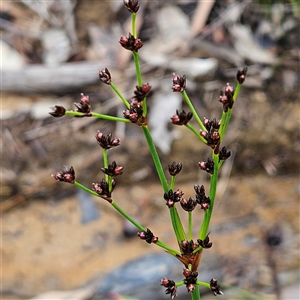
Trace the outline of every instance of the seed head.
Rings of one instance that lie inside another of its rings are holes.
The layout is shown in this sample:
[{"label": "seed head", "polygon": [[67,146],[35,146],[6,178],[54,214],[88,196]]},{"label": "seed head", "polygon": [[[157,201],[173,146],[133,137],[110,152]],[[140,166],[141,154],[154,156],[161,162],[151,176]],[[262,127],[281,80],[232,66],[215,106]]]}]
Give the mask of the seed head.
[{"label": "seed head", "polygon": [[184,110],[180,112],[177,109],[176,111],[176,115],[172,116],[171,119],[172,123],[176,125],[185,125],[191,120],[193,116],[192,112],[190,112],[186,113]]},{"label": "seed head", "polygon": [[108,69],[106,68],[104,69],[103,69],[99,71],[99,75],[100,81],[104,83],[109,85],[111,82],[111,75]]},{"label": "seed head", "polygon": [[146,242],[150,244],[153,243],[157,243],[158,239],[158,237],[155,237],[151,230],[148,227],[146,233],[145,231],[139,232],[137,234],[140,238],[141,239],[146,241]]},{"label": "seed head", "polygon": [[247,73],[248,68],[246,67],[241,70],[238,70],[237,73],[237,80],[240,84],[244,84],[243,83],[245,80]]},{"label": "seed head", "polygon": [[186,86],[186,77],[184,74],[182,77],[173,73],[173,84],[172,88],[174,92],[183,92],[185,90]]},{"label": "seed head", "polygon": [[223,295],[223,293],[220,289],[220,285],[219,287],[217,280],[218,279],[212,278],[210,282],[210,288],[213,294],[216,296],[217,294],[222,295]]},{"label": "seed head", "polygon": [[172,164],[168,166],[168,170],[170,175],[173,176],[175,176],[179,174],[182,169],[182,164],[180,161],[179,163],[173,162]]},{"label": "seed head", "polygon": [[143,46],[143,42],[139,39],[136,39],[130,32],[127,38],[126,36],[121,36],[119,42],[123,48],[124,48],[130,51],[137,52]]},{"label": "seed head", "polygon": [[61,172],[57,172],[56,174],[52,175],[53,176],[55,180],[69,183],[74,184],[75,180],[75,172],[72,166],[69,168],[65,166],[65,170]]},{"label": "seed head", "polygon": [[65,115],[66,109],[62,106],[55,106],[50,108],[54,111],[53,112],[48,113],[54,117],[61,117]]},{"label": "seed head", "polygon": [[124,5],[127,9],[129,12],[133,13],[137,13],[137,12],[139,9],[140,5],[139,1],[129,0],[123,0]]}]

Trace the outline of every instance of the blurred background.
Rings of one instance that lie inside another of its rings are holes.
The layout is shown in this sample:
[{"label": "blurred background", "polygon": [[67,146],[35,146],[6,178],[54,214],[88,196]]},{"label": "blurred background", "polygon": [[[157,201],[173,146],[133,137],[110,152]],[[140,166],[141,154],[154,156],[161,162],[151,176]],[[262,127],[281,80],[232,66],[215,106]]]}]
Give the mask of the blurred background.
[{"label": "blurred background", "polygon": [[[122,116],[123,105],[107,85],[99,83],[98,70],[108,67],[115,84],[129,100],[137,83],[131,54],[119,45],[119,38],[131,31],[130,14],[123,6],[123,1],[28,1],[1,2],[1,142],[1,215],[2,299],[126,299],[169,299],[159,281],[163,277],[182,281],[182,264],[159,249],[138,239],[134,228],[120,217],[106,201],[94,198],[67,184],[56,182],[51,176],[65,165],[74,167],[77,180],[88,187],[102,179],[101,149],[94,138],[98,130],[121,138],[121,145],[109,152],[109,158],[124,167],[124,175],[118,178],[114,198],[117,203],[168,245],[177,249],[162,191],[141,129],[132,124],[121,124],[90,118],[54,118],[49,115],[50,108],[57,104],[72,110],[82,94],[89,95],[93,111],[105,114]],[[237,70],[248,66],[248,76],[235,104],[231,123],[224,143],[234,155],[222,167],[210,235],[214,247],[204,253],[199,272],[199,280],[209,282],[212,277],[217,277],[225,294],[221,299],[299,299],[299,85],[299,1],[187,1],[148,1],[144,0],[137,15],[138,35],[145,43],[140,53],[143,80],[153,86],[149,99],[149,125],[165,168],[174,161],[183,163],[183,169],[177,179],[176,188],[182,189],[187,197],[194,197],[193,184],[203,184],[209,190],[209,177],[198,169],[198,161],[206,161],[211,152],[186,129],[169,123],[177,108],[188,110],[180,95],[172,92],[172,74],[187,75],[187,91],[201,117],[220,119],[223,106],[218,102],[220,90],[229,82],[235,87]],[[202,211],[198,210],[193,220],[196,237],[202,220]],[[183,287],[178,289],[179,299],[190,299]],[[205,300],[215,298],[210,292],[203,290]],[[187,216],[181,213],[185,225]]]}]

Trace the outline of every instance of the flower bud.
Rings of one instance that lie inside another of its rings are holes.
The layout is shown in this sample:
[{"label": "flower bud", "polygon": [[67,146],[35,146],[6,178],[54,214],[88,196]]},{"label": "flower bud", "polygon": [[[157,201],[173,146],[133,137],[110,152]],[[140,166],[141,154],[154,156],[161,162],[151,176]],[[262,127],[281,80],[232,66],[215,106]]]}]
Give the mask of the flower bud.
[{"label": "flower bud", "polygon": [[245,80],[247,73],[248,68],[246,67],[241,70],[238,70],[237,73],[237,80],[240,84],[244,84],[243,83]]},{"label": "flower bud", "polygon": [[62,106],[55,106],[50,108],[54,111],[53,112],[48,113],[54,117],[61,117],[65,115],[66,109]]},{"label": "flower bud", "polygon": [[129,12],[133,13],[137,13],[137,12],[139,9],[140,5],[139,1],[129,0],[123,0],[124,5],[127,9]]},{"label": "flower bud", "polygon": [[182,77],[173,73],[173,84],[172,88],[174,92],[183,92],[185,90],[186,86],[186,77],[184,74]]},{"label": "flower bud", "polygon": [[99,77],[101,81],[102,82],[109,85],[111,82],[111,75],[108,69],[106,68],[99,71]]}]

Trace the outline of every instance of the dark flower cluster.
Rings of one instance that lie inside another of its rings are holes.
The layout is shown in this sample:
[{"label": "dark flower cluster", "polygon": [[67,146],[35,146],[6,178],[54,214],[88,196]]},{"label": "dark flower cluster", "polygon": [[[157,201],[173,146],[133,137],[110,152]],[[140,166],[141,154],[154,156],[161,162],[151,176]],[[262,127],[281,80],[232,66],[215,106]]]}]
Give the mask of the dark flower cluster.
[{"label": "dark flower cluster", "polygon": [[205,249],[208,249],[212,247],[212,242],[210,242],[209,235],[209,233],[208,233],[204,240],[198,239],[197,238],[198,245]]},{"label": "dark flower cluster", "polygon": [[198,272],[193,272],[190,270],[186,268],[183,270],[183,274],[185,277],[184,282],[186,286],[188,292],[190,292],[194,291],[196,282],[197,282]]},{"label": "dark flower cluster", "polygon": [[192,254],[194,250],[195,250],[200,246],[192,240],[191,241],[183,240],[180,245],[181,252],[184,254]]},{"label": "dark flower cluster", "polygon": [[219,100],[223,105],[223,111],[226,112],[229,110],[227,109],[232,109],[234,103],[233,94],[234,96],[234,91],[233,87],[228,84],[227,84],[224,90],[225,91],[220,91],[220,95]]},{"label": "dark flower cluster", "polygon": [[106,68],[99,71],[99,77],[100,81],[104,83],[109,85],[111,82],[111,75],[108,69]]},{"label": "dark flower cluster", "polygon": [[66,109],[62,106],[57,106],[57,105],[53,107],[50,108],[54,111],[53,112],[48,113],[54,117],[61,117],[65,115]]},{"label": "dark flower cluster", "polygon": [[176,111],[176,115],[173,115],[171,118],[172,123],[176,125],[185,125],[191,120],[193,116],[192,112],[190,112],[186,113],[184,110],[180,112],[177,109]]},{"label": "dark flower cluster", "polygon": [[237,73],[237,80],[240,84],[244,84],[243,83],[245,80],[247,73],[248,68],[246,67],[241,70],[238,70]]},{"label": "dark flower cluster", "polygon": [[134,52],[138,52],[138,51],[143,45],[143,41],[142,43],[141,39],[135,38],[130,32],[128,36],[129,37],[123,36],[122,35],[119,41],[119,42],[123,48],[124,48],[130,51]]},{"label": "dark flower cluster", "polygon": [[212,175],[214,172],[214,163],[212,159],[208,158],[206,162],[199,162],[198,164],[200,169],[204,170],[208,173]]},{"label": "dark flower cluster", "polygon": [[132,101],[129,109],[123,111],[124,118],[128,119],[133,123],[135,123],[139,125],[140,126],[145,125],[146,121],[146,119],[143,115],[143,110],[141,102],[136,101]]},{"label": "dark flower cluster", "polygon": [[107,168],[101,168],[102,172],[109,176],[114,177],[120,175],[124,174],[123,173],[123,168],[122,166],[118,166],[116,163],[116,161],[114,161],[110,164],[109,164]]},{"label": "dark flower cluster", "polygon": [[130,99],[130,108],[122,112],[125,118],[130,120],[132,123],[136,123],[140,126],[145,124],[146,120],[144,116],[143,115],[142,101],[147,97],[151,89],[151,86],[147,83],[148,84],[144,84],[141,86],[136,86],[136,90],[134,92],[135,95]]},{"label": "dark flower cluster", "polygon": [[170,190],[166,193],[164,193],[164,199],[166,200],[166,204],[169,208],[173,207],[175,203],[180,201],[184,193],[182,192],[184,191],[177,189],[179,190],[174,191]]},{"label": "dark flower cluster", "polygon": [[89,96],[87,96],[82,93],[81,94],[81,98],[79,103],[74,103],[74,104],[76,108],[75,112],[80,112],[84,114],[83,116],[92,116],[91,111],[92,110],[91,107],[90,103]]},{"label": "dark flower cluster", "polygon": [[206,118],[205,117],[203,123],[207,131],[200,131],[201,136],[203,136],[207,142],[207,145],[211,147],[213,149],[215,149],[217,145],[218,145],[220,140],[220,136],[218,131],[220,127],[221,122],[216,120],[215,118],[212,120],[210,120]]},{"label": "dark flower cluster", "polygon": [[151,85],[150,87],[149,83],[147,83],[140,86],[136,86],[136,90],[134,92],[135,95],[131,98],[131,105],[134,102],[140,102],[144,100],[148,95],[151,89]]},{"label": "dark flower cluster", "polygon": [[124,5],[128,10],[129,12],[133,13],[137,13],[137,12],[139,9],[140,5],[139,1],[129,0],[123,0]]},{"label": "dark flower cluster", "polygon": [[155,237],[151,230],[148,227],[146,233],[145,231],[139,232],[137,233],[140,238],[140,239],[144,240],[149,244],[153,243],[157,243],[158,241],[158,237]]},{"label": "dark flower cluster", "polygon": [[181,76],[177,75],[174,73],[173,74],[173,83],[172,88],[174,92],[183,92],[185,90],[186,86],[186,77],[185,75]]},{"label": "dark flower cluster", "polygon": [[188,240],[183,240],[180,245],[181,252],[182,254],[176,256],[178,260],[179,260],[184,264],[185,268],[189,268],[191,265],[191,269],[192,273],[197,271],[201,256],[201,251],[196,251],[194,254],[194,249],[195,251],[198,247],[199,249],[199,244],[194,242],[193,240],[187,241]]},{"label": "dark flower cluster", "polygon": [[188,199],[182,198],[180,201],[181,207],[186,211],[190,212],[194,210],[197,204],[197,201],[193,199],[191,197]]},{"label": "dark flower cluster", "polygon": [[170,175],[173,176],[175,176],[179,174],[182,169],[182,164],[180,161],[179,163],[173,162],[172,164],[168,166],[168,170]]},{"label": "dark flower cluster", "polygon": [[224,160],[228,159],[231,155],[231,151],[227,151],[227,149],[228,148],[224,147],[220,150],[219,155],[219,160]]},{"label": "dark flower cluster", "polygon": [[100,146],[104,149],[109,149],[116,146],[120,145],[120,139],[118,138],[113,138],[112,140],[112,134],[110,133],[107,135],[105,135],[99,131],[98,131],[95,137]]},{"label": "dark flower cluster", "polygon": [[102,179],[101,182],[97,183],[92,183],[92,187],[94,191],[98,194],[104,199],[111,203],[112,202],[111,195],[111,194],[114,189],[116,184],[114,180],[112,180],[112,189],[110,192],[109,188],[109,186],[108,182],[104,179]]},{"label": "dark flower cluster", "polygon": [[165,295],[166,294],[170,294],[172,300],[173,299],[177,296],[177,289],[176,285],[174,281],[166,278],[164,277],[161,281],[161,285],[165,287],[166,287]]},{"label": "dark flower cluster", "polygon": [[75,180],[75,172],[72,166],[69,168],[65,167],[65,170],[61,172],[57,172],[56,174],[52,175],[53,176],[55,180],[69,183],[74,184]]},{"label": "dark flower cluster", "polygon": [[203,185],[199,186],[200,185],[194,185],[194,189],[196,193],[196,201],[201,207],[201,209],[206,210],[209,208],[210,204],[210,198],[205,195],[205,189]]},{"label": "dark flower cluster", "polygon": [[218,284],[218,283],[217,279],[213,278],[212,278],[210,282],[210,288],[213,294],[216,296],[217,294],[222,295],[223,295],[223,292],[221,290],[219,285]]}]

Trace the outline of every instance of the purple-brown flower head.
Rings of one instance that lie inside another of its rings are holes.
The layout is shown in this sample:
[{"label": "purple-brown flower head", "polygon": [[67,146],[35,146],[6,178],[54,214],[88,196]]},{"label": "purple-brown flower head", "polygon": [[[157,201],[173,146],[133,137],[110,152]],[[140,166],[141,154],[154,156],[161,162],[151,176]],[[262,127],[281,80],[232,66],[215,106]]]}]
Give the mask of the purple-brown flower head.
[{"label": "purple-brown flower head", "polygon": [[189,276],[186,276],[185,280],[184,278],[184,282],[186,286],[188,292],[192,292],[195,288],[195,285],[197,281],[198,273],[199,272],[191,272]]},{"label": "purple-brown flower head", "polygon": [[214,172],[214,163],[212,159],[208,158],[206,162],[199,162],[198,164],[200,169],[204,170],[208,173],[212,175]]},{"label": "purple-brown flower head", "polygon": [[185,268],[190,268],[191,265],[191,272],[195,274],[197,271],[200,261],[201,255],[201,251],[193,252],[195,250],[199,247],[198,243],[194,243],[194,241],[193,240],[187,241],[188,240],[184,240],[179,244],[182,255],[176,255],[177,259],[181,261],[184,264]]},{"label": "purple-brown flower head", "polygon": [[182,198],[180,201],[181,207],[186,211],[190,212],[194,210],[197,204],[197,201],[193,199],[191,197],[188,199]]},{"label": "purple-brown flower head", "polygon": [[174,73],[173,74],[173,84],[172,88],[174,92],[183,92],[185,90],[186,86],[186,77],[185,75],[181,76],[177,75]]},{"label": "purple-brown flower head", "polygon": [[244,84],[243,83],[245,80],[247,73],[248,68],[246,67],[241,70],[238,70],[237,73],[237,80],[240,84]]},{"label": "purple-brown flower head", "polygon": [[99,131],[98,131],[95,137],[100,146],[104,149],[106,149],[106,150],[111,148],[120,145],[120,139],[115,137],[116,138],[112,138],[112,134],[110,133],[107,135],[105,135]]},{"label": "purple-brown flower head", "polygon": [[85,115],[83,116],[92,116],[91,111],[91,107],[89,99],[89,96],[87,96],[82,93],[81,92],[81,96],[80,103],[74,103],[77,112],[81,112]]},{"label": "purple-brown flower head", "polygon": [[175,203],[180,201],[184,193],[183,192],[183,191],[178,189],[174,192],[171,190],[170,190],[166,193],[164,193],[164,199],[166,200],[166,204],[169,208],[173,207]]},{"label": "purple-brown flower head", "polygon": [[146,233],[145,231],[139,232],[137,233],[140,238],[140,239],[144,240],[148,243],[150,244],[153,243],[157,243],[158,239],[158,237],[155,237],[151,230],[148,227]]},{"label": "purple-brown flower head", "polygon": [[227,151],[227,149],[228,148],[224,147],[220,150],[219,155],[219,160],[224,160],[228,159],[231,155],[231,151]]},{"label": "purple-brown flower head", "polygon": [[119,41],[119,42],[123,48],[124,48],[130,51],[137,52],[143,46],[143,42],[139,39],[136,39],[130,32],[128,37],[122,35]]},{"label": "purple-brown flower head", "polygon": [[54,111],[53,112],[48,113],[54,117],[61,117],[65,115],[66,109],[62,106],[55,106],[50,108]]},{"label": "purple-brown flower head", "polygon": [[210,242],[209,235],[209,233],[208,233],[204,240],[198,239],[197,240],[197,241],[199,245],[200,246],[205,249],[208,249],[212,247],[212,242]]},{"label": "purple-brown flower head", "polygon": [[176,125],[185,125],[190,121],[193,116],[192,112],[190,112],[186,113],[184,110],[180,112],[177,109],[176,111],[176,115],[173,115],[171,118],[172,123]]},{"label": "purple-brown flower head", "polygon": [[116,177],[114,176],[122,175],[123,173],[123,167],[117,165],[115,161],[113,161],[111,165],[110,163],[107,168],[101,168],[102,172],[109,176]]},{"label": "purple-brown flower head", "polygon": [[57,172],[56,174],[52,175],[53,176],[55,180],[69,183],[74,184],[75,180],[75,172],[72,166],[69,168],[65,167],[65,170],[61,172]]},{"label": "purple-brown flower head", "polygon": [[182,164],[180,161],[179,163],[173,162],[172,164],[168,166],[168,170],[170,175],[172,176],[176,176],[177,175],[181,172],[182,168]]},{"label": "purple-brown flower head", "polygon": [[123,0],[124,4],[124,5],[130,13],[137,13],[137,12],[139,9],[140,5],[139,1],[129,0]]},{"label": "purple-brown flower head", "polygon": [[225,91],[220,91],[220,95],[219,100],[223,105],[223,111],[226,112],[229,110],[227,109],[232,109],[234,103],[233,94],[234,96],[234,91],[233,87],[229,85],[229,83],[228,82],[224,90]]},{"label": "purple-brown flower head", "polygon": [[204,131],[200,130],[200,135],[207,141],[207,145],[214,149],[219,145],[220,137],[218,131],[220,127],[221,121],[217,121],[214,117],[213,121],[206,118],[205,117],[203,123],[207,131]]},{"label": "purple-brown flower head", "polygon": [[213,278],[212,278],[210,282],[210,288],[213,294],[216,296],[217,294],[222,295],[223,295],[223,292],[221,290],[219,285],[218,284],[218,283],[217,279]]},{"label": "purple-brown flower head", "polygon": [[142,107],[138,101],[136,102],[132,101],[129,109],[123,111],[124,118],[128,119],[133,123],[135,123],[140,126],[145,125],[146,125],[146,119],[143,115],[143,111]]},{"label": "purple-brown flower head", "polygon": [[97,183],[92,183],[92,187],[94,191],[98,194],[104,199],[111,203],[112,202],[111,195],[111,194],[114,189],[116,184],[115,180],[112,180],[112,188],[111,192],[109,189],[109,185],[108,182],[104,179],[102,179],[101,182]]},{"label": "purple-brown flower head", "polygon": [[192,254],[194,250],[198,248],[198,244],[196,242],[195,244],[193,240],[190,241],[184,240],[183,240],[180,245],[181,251],[184,254]]},{"label": "purple-brown flower head", "polygon": [[134,92],[135,96],[133,97],[139,102],[143,101],[148,95],[151,89],[151,86],[147,83],[140,86],[136,86],[136,90]]},{"label": "purple-brown flower head", "polygon": [[176,285],[174,281],[166,278],[164,277],[165,278],[161,279],[161,285],[167,288],[165,292],[166,294],[170,294],[172,300],[173,299],[177,296],[177,289]]},{"label": "purple-brown flower head", "polygon": [[194,189],[196,193],[196,201],[204,211],[208,209],[210,205],[210,198],[205,195],[205,189],[203,185],[201,187],[198,185],[194,185]]},{"label": "purple-brown flower head", "polygon": [[108,69],[106,68],[99,71],[99,77],[100,81],[104,83],[109,85],[111,82],[111,75]]}]

